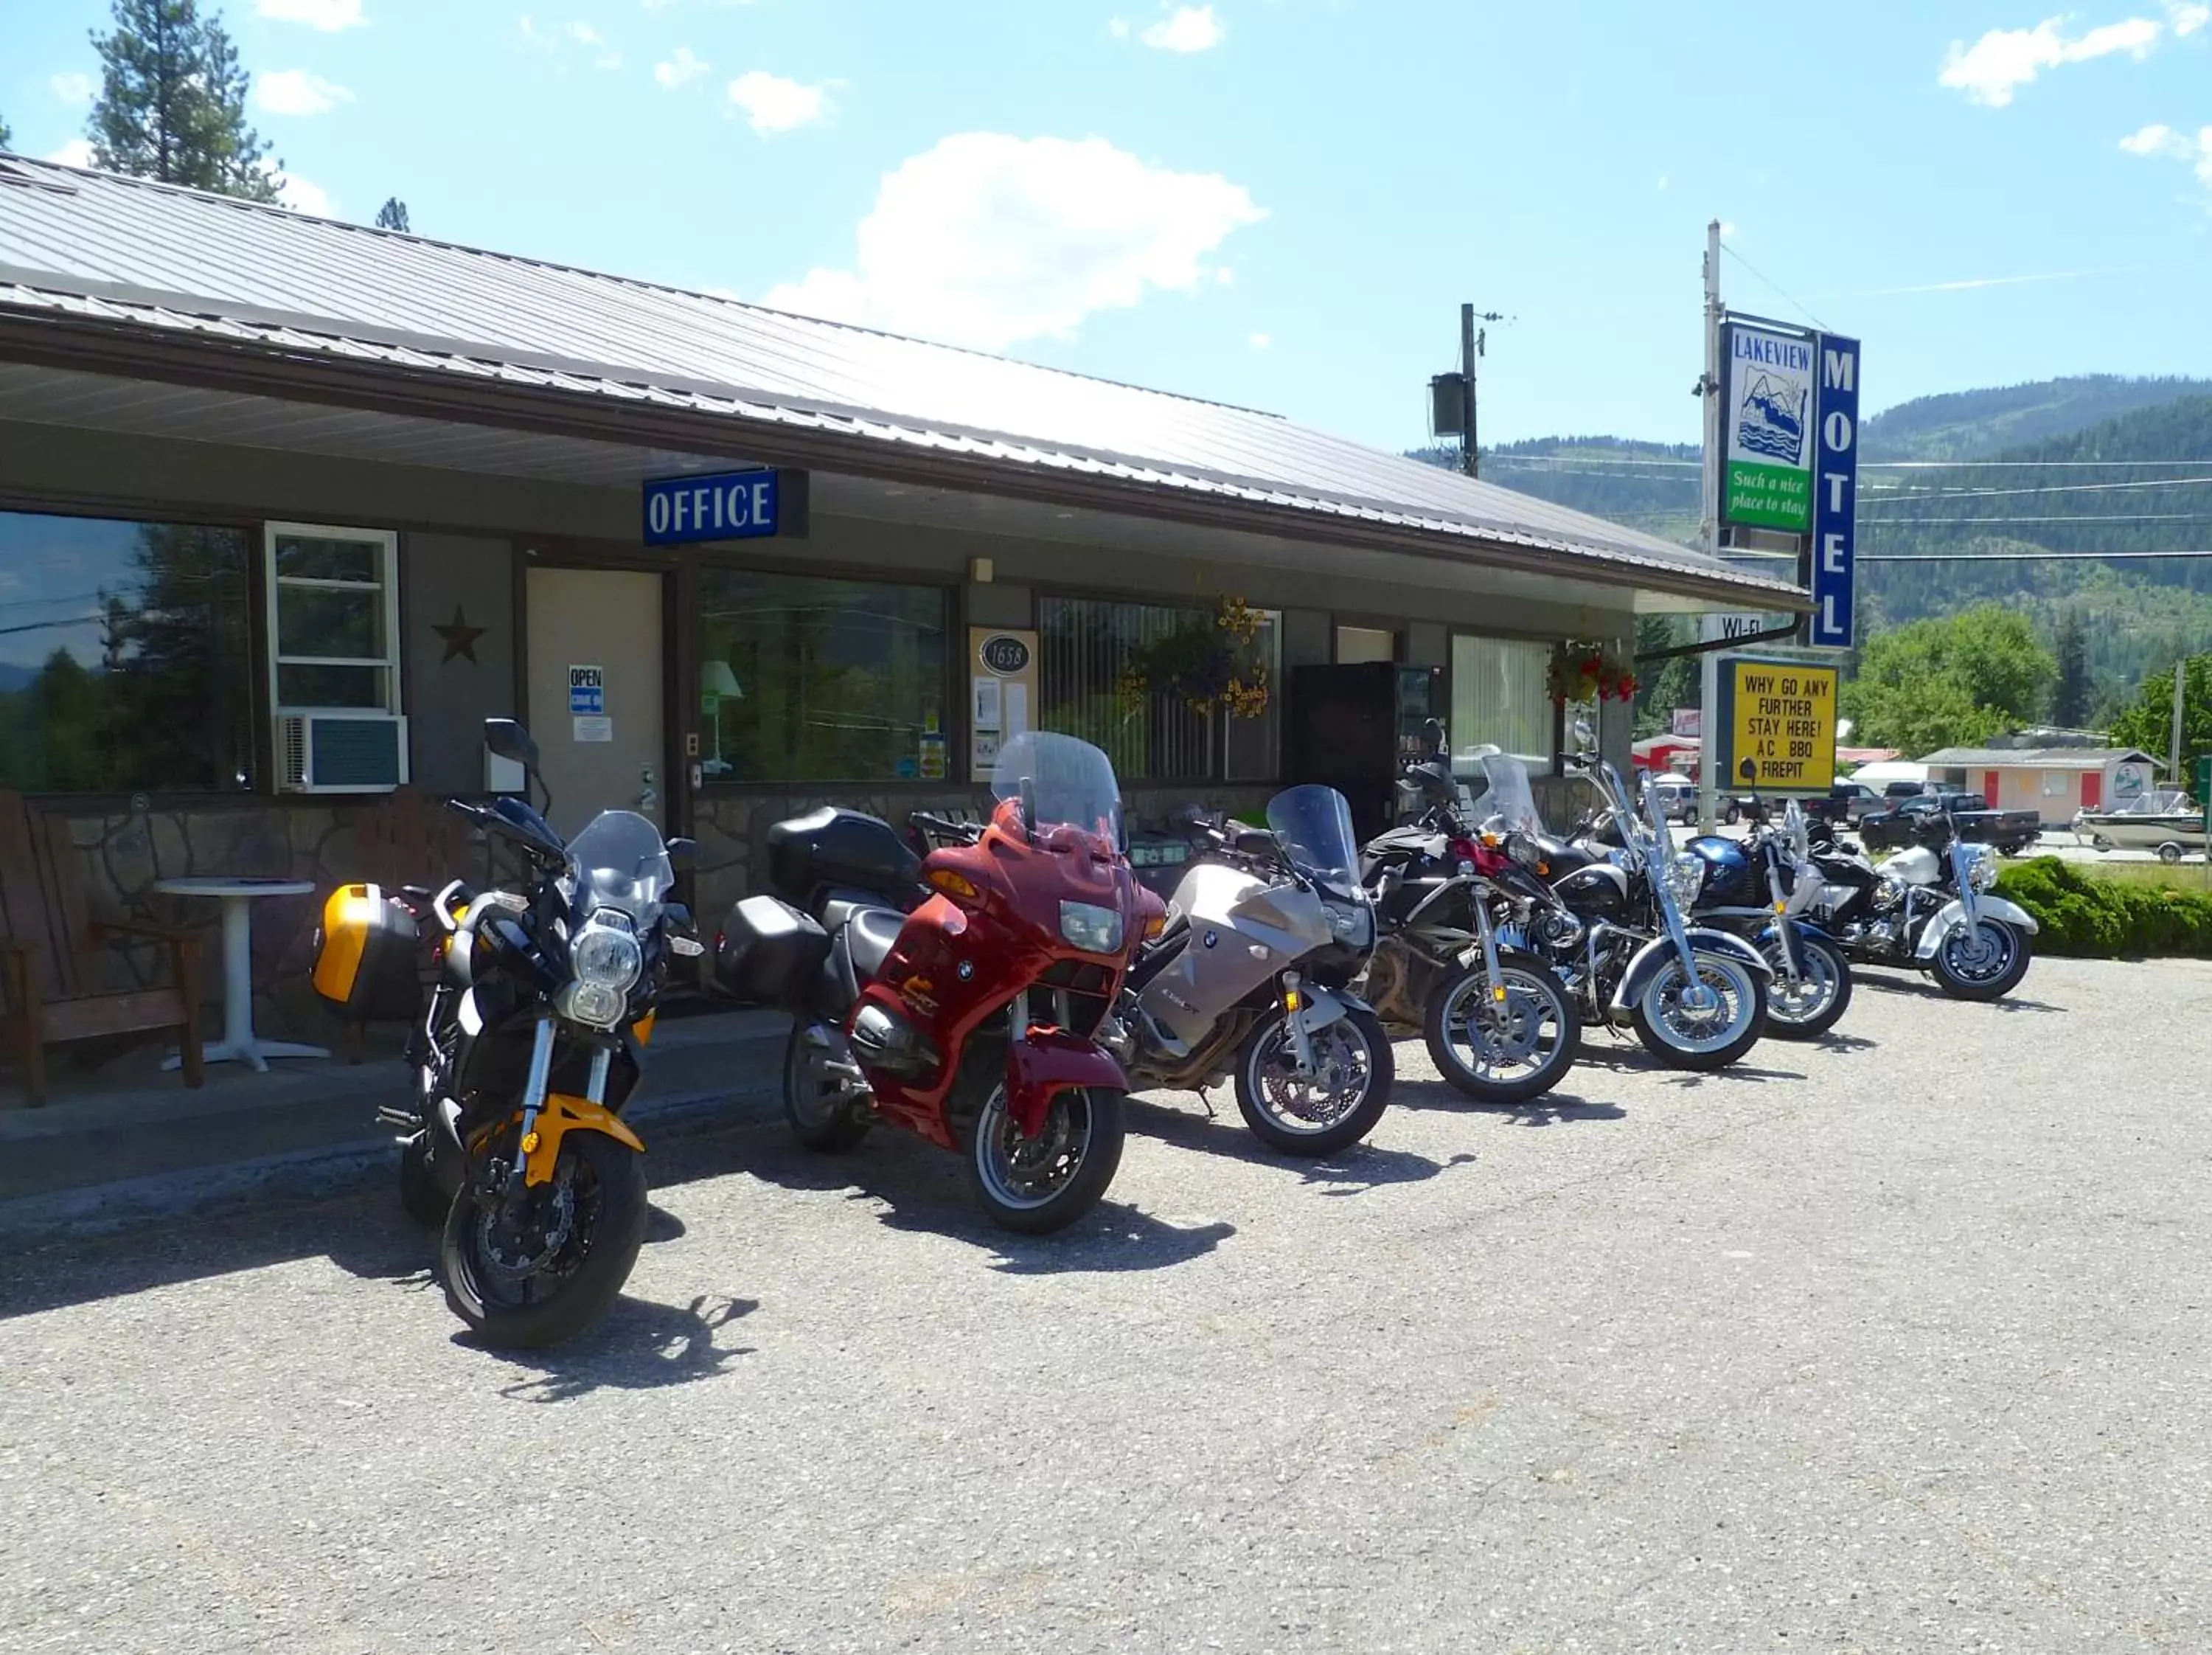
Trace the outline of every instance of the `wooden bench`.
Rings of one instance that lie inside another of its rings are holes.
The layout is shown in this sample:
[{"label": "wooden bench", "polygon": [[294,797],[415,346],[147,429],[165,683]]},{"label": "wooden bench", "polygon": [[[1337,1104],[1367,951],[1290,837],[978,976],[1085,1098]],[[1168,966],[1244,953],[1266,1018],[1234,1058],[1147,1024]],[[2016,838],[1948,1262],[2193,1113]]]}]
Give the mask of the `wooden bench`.
[{"label": "wooden bench", "polygon": [[[90,921],[66,818],[34,811],[18,793],[0,790],[0,996],[6,1003],[0,1022],[0,1048],[21,1057],[33,1106],[46,1101],[46,1048],[105,1037],[167,1031],[178,1041],[184,1085],[196,1088],[203,1083],[198,938],[188,931],[127,922]],[[104,986],[98,969],[102,945],[136,940],[160,943],[167,953],[167,982],[162,986],[118,992]]]}]

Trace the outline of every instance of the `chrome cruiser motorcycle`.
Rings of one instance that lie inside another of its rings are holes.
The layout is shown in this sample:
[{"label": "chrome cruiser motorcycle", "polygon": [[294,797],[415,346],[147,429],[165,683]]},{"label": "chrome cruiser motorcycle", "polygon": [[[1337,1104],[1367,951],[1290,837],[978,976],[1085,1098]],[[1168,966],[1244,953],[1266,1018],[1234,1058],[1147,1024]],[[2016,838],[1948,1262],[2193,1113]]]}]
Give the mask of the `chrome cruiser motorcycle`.
[{"label": "chrome cruiser motorcycle", "polygon": [[1119,1013],[1121,1056],[1133,1086],[1202,1090],[1230,1074],[1243,1118],[1261,1141],[1283,1153],[1333,1155],[1364,1138],[1387,1107],[1395,1074],[1391,1044],[1374,1012],[1350,990],[1376,944],[1375,916],[1358,878],[1349,806],[1329,787],[1303,786],[1281,792],[1268,805],[1267,830],[1185,819],[1203,853],[1176,887],[1162,934],[1141,949],[1126,979]]},{"label": "chrome cruiser motorcycle", "polygon": [[[489,1345],[515,1348],[550,1346],[590,1325],[618,1295],[641,1247],[648,1212],[642,1141],[620,1116],[641,1080],[661,986],[672,956],[701,953],[687,910],[674,901],[672,848],[650,820],[626,811],[604,812],[567,843],[526,800],[501,797],[488,806],[451,804],[520,857],[523,889],[475,891],[457,879],[434,893],[416,886],[390,895],[372,885],[341,886],[326,904],[313,977],[318,993],[344,1012],[410,997],[420,1013],[406,1055],[416,1081],[411,1104],[380,1110],[379,1120],[401,1129],[401,1198],[412,1215],[442,1225],[441,1265],[448,1307]],[[537,748],[518,723],[489,720],[486,745],[536,777]],[[417,962],[426,927],[432,942],[427,1009]]]},{"label": "chrome cruiser motorcycle", "polygon": [[[1753,945],[1723,930],[1692,924],[1686,916],[1703,879],[1702,860],[1675,849],[1662,800],[1648,779],[1639,806],[1611,764],[1581,755],[1568,762],[1595,782],[1606,804],[1573,843],[1516,831],[1504,836],[1509,855],[1549,881],[1556,905],[1533,912],[1525,934],[1526,946],[1553,966],[1582,1000],[1584,1021],[1632,1026],[1646,1050],[1668,1067],[1709,1072],[1738,1061],[1764,1032],[1772,967]],[[1480,761],[1486,776],[1510,769],[1526,770],[1511,757],[1491,752]],[[1596,836],[1610,833],[1620,843],[1607,846]]]},{"label": "chrome cruiser motorcycle", "polygon": [[1915,827],[1915,843],[1875,867],[1859,849],[1838,840],[1830,824],[1817,824],[1812,831],[1814,859],[1823,877],[1825,889],[1810,915],[1840,941],[1856,962],[1924,971],[1950,996],[1987,1002],[2002,998],[2017,986],[2029,967],[2038,923],[2024,909],[1992,891],[1998,873],[1995,848],[1961,840],[1949,815],[1937,812]]}]

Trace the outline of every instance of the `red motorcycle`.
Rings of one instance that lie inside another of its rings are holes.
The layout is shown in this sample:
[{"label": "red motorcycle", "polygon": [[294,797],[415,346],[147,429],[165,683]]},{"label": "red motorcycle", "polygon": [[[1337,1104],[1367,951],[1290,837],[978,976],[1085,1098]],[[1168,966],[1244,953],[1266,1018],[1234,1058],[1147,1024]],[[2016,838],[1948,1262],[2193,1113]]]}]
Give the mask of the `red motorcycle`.
[{"label": "red motorcycle", "polygon": [[830,806],[773,826],[767,836],[770,894],[745,898],[732,908],[716,946],[717,980],[735,997],[794,1013],[785,1071],[786,1112],[801,1144],[823,1152],[850,1148],[879,1117],[962,1154],[975,1198],[1000,1226],[1026,1232],[1055,1232],[1091,1209],[1111,1182],[1122,1150],[1127,1075],[1101,1042],[1133,951],[1163,918],[1160,900],[1134,882],[1123,853],[1119,790],[1109,760],[1097,747],[1066,735],[1028,733],[1009,740],[994,769],[995,810],[988,824],[959,824],[917,814],[915,826],[948,843],[921,857],[884,821]]}]

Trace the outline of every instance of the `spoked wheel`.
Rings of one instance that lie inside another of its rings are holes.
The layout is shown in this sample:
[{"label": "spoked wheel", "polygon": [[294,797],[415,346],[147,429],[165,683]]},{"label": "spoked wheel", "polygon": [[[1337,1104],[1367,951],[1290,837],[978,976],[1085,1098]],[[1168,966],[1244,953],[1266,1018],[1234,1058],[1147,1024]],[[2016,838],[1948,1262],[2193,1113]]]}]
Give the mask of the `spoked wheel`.
[{"label": "spoked wheel", "polygon": [[1945,993],[1960,999],[1981,1001],[1996,1001],[2012,990],[2024,977],[2032,958],[2027,935],[2005,921],[1984,917],[1972,924],[1954,927],[1939,944],[1930,964],[1935,979]]},{"label": "spoked wheel", "polygon": [[1007,1108],[1004,1085],[994,1088],[969,1131],[964,1162],[971,1192],[994,1221],[1006,1229],[1028,1233],[1048,1233],[1066,1227],[1092,1208],[1103,1196],[1118,1169],[1124,1138],[1123,1093],[1097,1088],[1065,1090],[1053,1097],[1036,1135],[1025,1138]]},{"label": "spoked wheel", "polygon": [[1477,962],[1443,984],[1430,1000],[1423,1031],[1430,1055],[1445,1080],[1478,1101],[1508,1103],[1528,1101],[1551,1090],[1572,1066],[1580,1035],[1580,1019],[1571,997],[1550,969],[1531,957],[1505,952],[1499,960],[1504,1002],[1494,999],[1485,965]]},{"label": "spoked wheel", "polygon": [[824,1025],[795,1022],[787,1045],[784,1082],[784,1108],[795,1138],[804,1147],[823,1153],[840,1153],[857,1144],[872,1125],[872,1114],[863,1103],[853,1098],[847,1078],[834,1070],[840,1044]]},{"label": "spoked wheel", "polygon": [[1814,1040],[1839,1020],[1851,1001],[1854,985],[1847,961],[1831,941],[1799,936],[1796,940],[1802,976],[1793,983],[1787,975],[1787,961],[1778,936],[1761,944],[1761,952],[1775,968],[1776,977],[1767,989],[1767,1033],[1782,1039]]},{"label": "spoked wheel", "polygon": [[649,1207],[641,1155],[598,1131],[575,1131],[564,1137],[552,1178],[513,1201],[465,1187],[447,1215],[441,1254],[447,1305],[487,1345],[535,1348],[556,1343],[588,1326],[611,1305],[627,1280],[643,1242]]},{"label": "spoked wheel", "polygon": [[1735,1062],[1759,1038],[1765,1019],[1765,990],[1762,980],[1744,963],[1721,954],[1696,954],[1697,975],[1692,978],[1678,957],[1668,956],[1633,1006],[1633,1020],[1639,1039],[1648,1050],[1670,1067],[1700,1071],[1717,1070]]},{"label": "spoked wheel", "polygon": [[1314,1072],[1302,1075],[1285,1013],[1279,1007],[1261,1020],[1247,1037],[1239,1055],[1234,1085],[1239,1108],[1251,1130],[1270,1147],[1284,1153],[1316,1157],[1334,1154],[1364,1138],[1387,1107],[1395,1078],[1394,1050],[1378,1019],[1369,1011],[1355,1008],[1310,1036]]}]

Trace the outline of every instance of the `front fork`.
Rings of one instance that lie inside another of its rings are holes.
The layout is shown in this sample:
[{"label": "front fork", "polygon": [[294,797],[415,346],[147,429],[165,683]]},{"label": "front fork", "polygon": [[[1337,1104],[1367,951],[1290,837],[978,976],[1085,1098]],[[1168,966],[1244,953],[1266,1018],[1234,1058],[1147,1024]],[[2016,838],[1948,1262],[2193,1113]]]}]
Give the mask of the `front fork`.
[{"label": "front fork", "polygon": [[[504,1190],[508,1199],[518,1199],[525,1193],[527,1158],[538,1148],[537,1125],[549,1092],[551,1066],[556,1031],[555,1019],[549,1015],[539,1018],[534,1028],[532,1053],[524,1087],[518,1151]],[[586,1094],[591,1104],[604,1105],[613,1055],[611,1048],[602,1044],[593,1050]]]},{"label": "front fork", "polygon": [[1771,897],[1784,963],[1784,976],[1794,987],[1804,976],[1793,918],[1790,914],[1788,896],[1783,889],[1779,870],[1770,857],[1767,867]]},{"label": "front fork", "polygon": [[1304,1003],[1302,989],[1302,979],[1296,970],[1283,973],[1283,1001],[1285,1015],[1285,1027],[1289,1035],[1297,1074],[1302,1080],[1310,1080],[1317,1072],[1310,1037],[1299,1014]]},{"label": "front fork", "polygon": [[1488,904],[1478,894],[1473,905],[1490,995],[1494,1005],[1502,1006],[1508,1001],[1508,990],[1502,971],[1495,926]]}]

